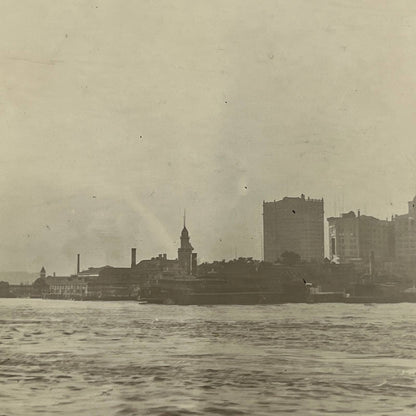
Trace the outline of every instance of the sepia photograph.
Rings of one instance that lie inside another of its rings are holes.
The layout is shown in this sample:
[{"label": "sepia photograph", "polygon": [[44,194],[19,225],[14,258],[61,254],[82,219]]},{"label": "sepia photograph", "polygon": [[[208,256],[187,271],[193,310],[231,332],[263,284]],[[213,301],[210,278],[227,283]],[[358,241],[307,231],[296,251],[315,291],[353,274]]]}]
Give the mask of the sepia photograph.
[{"label": "sepia photograph", "polygon": [[0,60],[0,416],[320,416],[325,415],[416,416],[416,2],[408,0],[0,0]]}]

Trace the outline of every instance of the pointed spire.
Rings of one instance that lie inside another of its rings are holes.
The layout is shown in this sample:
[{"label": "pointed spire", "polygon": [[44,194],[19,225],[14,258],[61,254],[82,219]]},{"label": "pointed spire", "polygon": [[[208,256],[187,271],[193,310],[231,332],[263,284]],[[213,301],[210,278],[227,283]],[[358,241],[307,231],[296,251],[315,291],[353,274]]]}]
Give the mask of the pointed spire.
[{"label": "pointed spire", "polygon": [[183,227],[181,235],[181,239],[188,239],[189,241],[189,235],[188,231],[186,227],[186,210],[184,210],[183,223]]}]

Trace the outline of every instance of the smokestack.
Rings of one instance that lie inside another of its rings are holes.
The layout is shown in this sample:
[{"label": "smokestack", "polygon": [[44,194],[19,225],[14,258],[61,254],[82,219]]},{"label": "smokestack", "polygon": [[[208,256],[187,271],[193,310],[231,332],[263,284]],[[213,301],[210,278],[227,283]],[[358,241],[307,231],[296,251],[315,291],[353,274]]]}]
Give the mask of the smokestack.
[{"label": "smokestack", "polygon": [[80,254],[77,254],[77,274],[81,273],[80,272]]},{"label": "smokestack", "polygon": [[131,251],[131,268],[135,267],[136,265],[136,248],[132,248]]}]

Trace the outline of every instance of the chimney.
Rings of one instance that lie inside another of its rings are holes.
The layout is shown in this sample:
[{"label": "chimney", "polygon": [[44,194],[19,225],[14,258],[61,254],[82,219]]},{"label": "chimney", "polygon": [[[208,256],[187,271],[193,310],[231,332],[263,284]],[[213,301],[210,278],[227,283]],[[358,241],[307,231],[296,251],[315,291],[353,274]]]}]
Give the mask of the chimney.
[{"label": "chimney", "polygon": [[358,219],[360,216],[360,209],[358,209],[357,213]]},{"label": "chimney", "polygon": [[77,274],[81,273],[80,272],[80,254],[77,254]]},{"label": "chimney", "polygon": [[165,252],[163,255],[163,259],[166,260],[167,260],[167,255]]},{"label": "chimney", "polygon": [[136,248],[132,248],[131,251],[131,268],[133,268],[136,264]]}]

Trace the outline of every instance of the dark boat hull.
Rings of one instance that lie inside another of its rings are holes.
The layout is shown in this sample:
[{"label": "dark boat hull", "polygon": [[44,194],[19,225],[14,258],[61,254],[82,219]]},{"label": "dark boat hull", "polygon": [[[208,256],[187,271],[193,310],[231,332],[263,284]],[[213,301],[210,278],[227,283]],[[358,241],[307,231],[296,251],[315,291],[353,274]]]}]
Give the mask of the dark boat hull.
[{"label": "dark boat hull", "polygon": [[143,298],[139,299],[151,303],[185,305],[233,305],[271,304],[292,303],[302,303],[307,301],[306,295],[300,294],[293,295],[277,292],[273,293],[257,292],[224,292],[202,293],[175,293],[167,293],[162,296],[149,298]]}]

